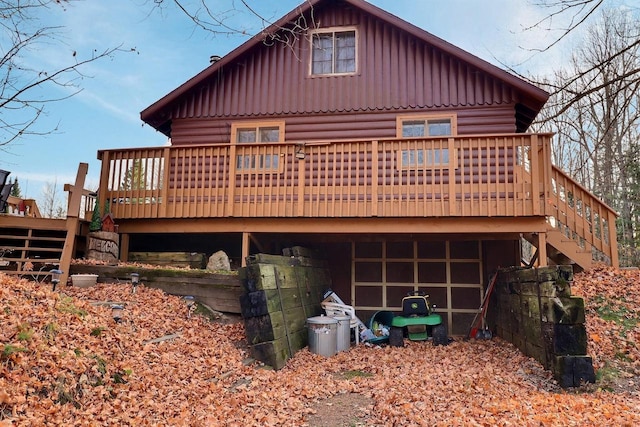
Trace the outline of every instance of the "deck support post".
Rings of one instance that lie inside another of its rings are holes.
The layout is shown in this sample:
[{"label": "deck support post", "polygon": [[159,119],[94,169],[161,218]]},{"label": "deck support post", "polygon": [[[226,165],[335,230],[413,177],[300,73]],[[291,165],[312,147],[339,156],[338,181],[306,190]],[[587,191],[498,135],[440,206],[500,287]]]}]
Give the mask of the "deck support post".
[{"label": "deck support post", "polygon": [[547,267],[547,254],[546,243],[547,245],[546,238],[546,232],[538,232],[538,267]]},{"label": "deck support post", "polygon": [[246,267],[246,260],[249,254],[250,248],[250,233],[246,232],[242,232],[242,248],[241,265],[242,267]]},{"label": "deck support post", "polygon": [[66,223],[66,236],[60,261],[59,269],[63,271],[60,279],[60,283],[65,285],[69,276],[69,272],[70,266],[75,250],[76,235],[78,234],[79,222],[79,218],[81,199],[86,176],[88,171],[88,164],[80,162],[74,186],[70,190]]},{"label": "deck support post", "polygon": [[120,260],[124,262],[128,261],[129,251],[130,234],[126,233],[124,233],[120,235],[120,243],[119,254]]}]

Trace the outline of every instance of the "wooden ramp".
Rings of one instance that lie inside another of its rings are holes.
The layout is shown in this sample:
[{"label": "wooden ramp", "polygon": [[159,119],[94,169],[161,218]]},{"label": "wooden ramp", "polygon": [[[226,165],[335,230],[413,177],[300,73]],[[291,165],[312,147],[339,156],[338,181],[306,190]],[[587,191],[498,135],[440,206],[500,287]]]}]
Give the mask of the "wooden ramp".
[{"label": "wooden ramp", "polygon": [[80,210],[83,193],[83,187],[88,168],[87,163],[81,163],[78,170],[75,185],[64,187],[69,191],[67,216],[63,219],[53,219],[40,217],[38,209],[32,210],[33,216],[20,216],[8,214],[0,215],[0,272],[38,280],[42,280],[49,275],[51,270],[57,268],[62,270],[61,283],[65,283],[69,274],[70,264],[75,252],[76,237],[80,234]]}]

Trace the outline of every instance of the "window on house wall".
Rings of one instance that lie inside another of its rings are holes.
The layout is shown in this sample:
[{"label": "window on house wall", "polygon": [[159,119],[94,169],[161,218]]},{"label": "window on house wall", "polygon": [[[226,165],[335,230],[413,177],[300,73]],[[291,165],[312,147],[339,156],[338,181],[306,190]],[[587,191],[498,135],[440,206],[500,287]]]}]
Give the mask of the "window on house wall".
[{"label": "window on house wall", "polygon": [[[401,138],[419,138],[449,136],[454,136],[457,132],[456,115],[418,116],[413,116],[401,116],[397,118],[397,136]],[[420,143],[416,143],[416,148],[404,149],[400,150],[398,154],[398,163],[401,168],[431,167],[446,166],[450,163],[450,153],[447,144],[439,143],[430,143],[425,141]],[[428,144],[434,144],[437,146],[427,147]]]},{"label": "window on house wall", "polygon": [[267,143],[276,143],[284,140],[284,122],[267,122],[259,123],[244,123],[232,124],[231,135],[232,142],[237,145],[236,168],[239,171],[278,171],[280,167],[280,149],[272,146]]},{"label": "window on house wall", "polygon": [[311,75],[347,74],[356,72],[356,30],[327,30],[319,32],[312,33],[312,40]]}]

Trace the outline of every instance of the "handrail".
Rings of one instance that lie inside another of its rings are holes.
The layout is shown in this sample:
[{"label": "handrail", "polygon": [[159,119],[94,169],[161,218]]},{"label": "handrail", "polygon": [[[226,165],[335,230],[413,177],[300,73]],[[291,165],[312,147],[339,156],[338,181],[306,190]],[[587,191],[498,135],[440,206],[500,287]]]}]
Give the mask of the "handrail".
[{"label": "handrail", "polygon": [[618,265],[617,238],[615,222],[618,215],[615,210],[599,199],[557,167],[552,166],[551,189],[547,205],[547,212],[550,224],[570,239],[575,240],[578,245],[587,249],[595,249],[595,259],[608,262],[613,265]]},{"label": "handrail", "polygon": [[100,151],[102,162],[100,205],[110,200],[112,213],[118,218],[278,217],[345,217],[516,216],[541,215],[539,185],[543,179],[542,171],[534,167],[546,164],[540,144],[548,144],[549,134],[505,134],[412,139],[342,140],[321,143],[288,142],[264,144],[217,144]]},{"label": "handrail", "polygon": [[563,226],[571,237],[587,243],[611,258],[615,258],[615,212],[551,164],[550,146],[551,134],[518,134],[472,135],[408,139],[386,138],[375,140],[295,141],[257,144],[217,144],[100,150],[102,168],[99,194],[101,207],[109,199],[114,217],[122,219],[164,218],[289,217],[328,218],[364,217],[549,217]]}]

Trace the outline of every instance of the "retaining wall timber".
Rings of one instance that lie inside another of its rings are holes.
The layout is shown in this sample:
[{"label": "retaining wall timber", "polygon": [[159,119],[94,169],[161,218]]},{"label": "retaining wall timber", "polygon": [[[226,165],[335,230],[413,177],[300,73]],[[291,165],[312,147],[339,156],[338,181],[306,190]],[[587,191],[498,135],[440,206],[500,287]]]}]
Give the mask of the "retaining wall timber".
[{"label": "retaining wall timber", "polygon": [[160,289],[169,294],[182,296],[187,295],[194,296],[197,302],[204,304],[214,310],[226,313],[240,314],[239,298],[243,291],[242,284],[238,274],[234,272],[227,274],[214,273],[206,270],[168,269],[148,269],[131,266],[122,267],[114,266],[82,265],[71,265],[70,274],[98,274],[98,283],[130,283],[131,273],[135,272],[139,274],[141,284],[148,287]]},{"label": "retaining wall timber", "polygon": [[551,370],[561,387],[573,387],[585,382],[595,382],[595,376],[591,357],[587,356],[587,339],[583,298],[571,296],[571,283],[573,279],[573,271],[571,266],[553,266],[537,268],[526,268],[514,267],[500,271],[490,305],[492,312],[489,318],[490,325],[497,335],[512,343],[525,354],[538,360],[546,369]]},{"label": "retaining wall timber", "polygon": [[322,314],[321,303],[324,291],[331,287],[330,275],[325,262],[302,256],[284,256],[258,254],[247,257],[247,266],[239,271],[246,291],[240,298],[241,311],[244,319],[246,335],[252,357],[276,369],[281,369],[296,352],[308,345],[308,331],[306,325],[307,318]]}]

